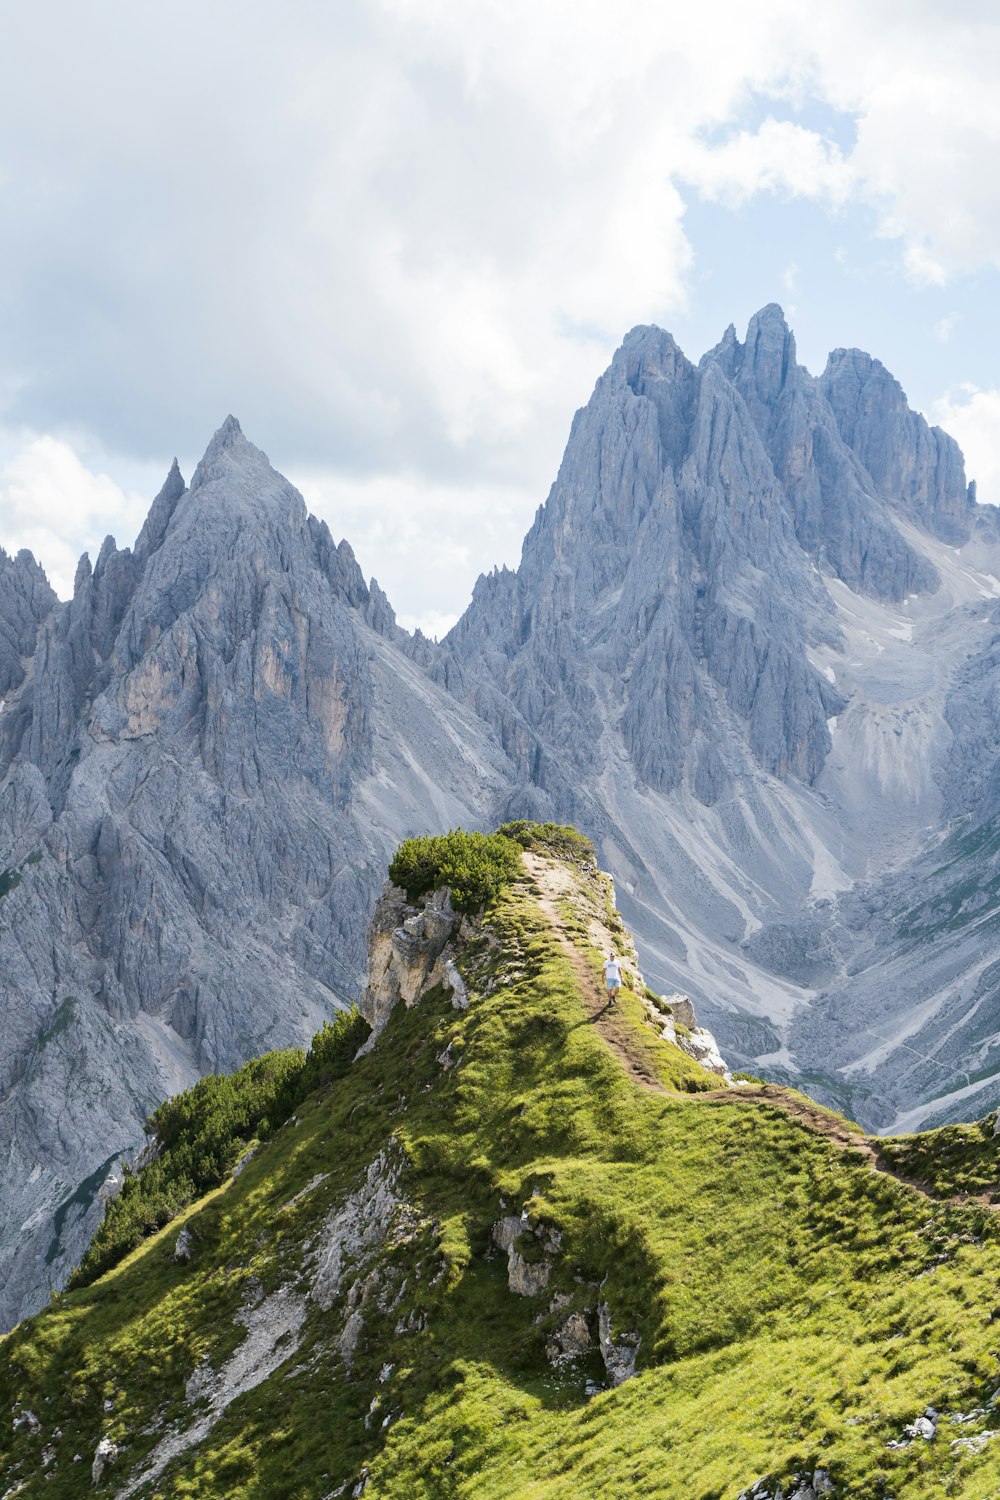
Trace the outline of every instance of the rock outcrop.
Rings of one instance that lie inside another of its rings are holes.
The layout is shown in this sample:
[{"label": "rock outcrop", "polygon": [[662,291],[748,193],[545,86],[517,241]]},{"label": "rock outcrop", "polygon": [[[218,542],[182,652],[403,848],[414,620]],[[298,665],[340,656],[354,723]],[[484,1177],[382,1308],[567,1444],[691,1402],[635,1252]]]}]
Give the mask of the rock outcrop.
[{"label": "rock outcrop", "polygon": [[473,924],[453,910],[448,890],[433,891],[415,903],[408,903],[405,892],[387,882],[376,906],[369,933],[367,983],[359,1005],[373,1032],[365,1046],[370,1048],[396,1004],[415,1005],[426,991],[441,983],[451,992],[456,1009],[467,1005],[466,986],[455,963],[458,939],[472,936]]}]

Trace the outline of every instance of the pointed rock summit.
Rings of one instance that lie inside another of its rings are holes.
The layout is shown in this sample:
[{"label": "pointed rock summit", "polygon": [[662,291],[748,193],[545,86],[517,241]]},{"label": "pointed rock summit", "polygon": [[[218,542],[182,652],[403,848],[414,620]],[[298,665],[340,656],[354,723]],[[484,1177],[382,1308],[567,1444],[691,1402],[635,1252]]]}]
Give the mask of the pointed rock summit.
[{"label": "pointed rock summit", "polygon": [[797,371],[795,341],[780,305],[772,303],[767,305],[750,320],[740,362],[740,373],[743,377],[742,384],[764,405],[772,405],[778,400],[788,381]]}]

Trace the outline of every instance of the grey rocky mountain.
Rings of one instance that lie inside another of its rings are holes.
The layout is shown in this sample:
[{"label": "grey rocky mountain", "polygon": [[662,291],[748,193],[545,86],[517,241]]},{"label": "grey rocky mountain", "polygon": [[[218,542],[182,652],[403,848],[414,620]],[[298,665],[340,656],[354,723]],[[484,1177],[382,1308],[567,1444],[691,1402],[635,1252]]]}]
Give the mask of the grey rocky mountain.
[{"label": "grey rocky mountain", "polygon": [[872,1126],[986,1111],[1000,1096],[993,1036],[1000,1030],[991,821],[1000,811],[998,643],[1000,556],[995,510],[977,505],[955,442],[908,408],[902,390],[880,364],[857,351],[836,351],[818,380],[796,363],[794,340],[777,306],[755,315],[742,343],[732,328],[696,368],[661,329],[634,329],[575,421],[557,481],[526,540],[520,568],[485,577],[431,670],[496,726],[521,775],[524,810],[574,818],[598,838],[654,983],[691,994],[730,1054],[755,1071],[798,1077]]},{"label": "grey rocky mountain", "polygon": [[858,351],[836,351],[818,379],[802,368],[780,309],[769,306],[694,365],[659,328],[633,329],[575,420],[558,478],[526,538],[520,566],[482,576],[466,614],[441,645],[400,631],[386,597],[229,418],[186,487],[175,465],[131,551],[106,541],[94,566],[82,561],[71,602],[57,603],[31,557],[0,558],[0,1043],[0,1318],[29,1312],[77,1259],[122,1155],[139,1146],[144,1113],[165,1094],[272,1045],[301,1040],[361,986],[367,925],[393,844],[410,833],[524,815],[572,820],[597,839],[655,987],[690,995],[735,1065],[799,1080],[871,1126],[980,1114],[1000,1101],[1000,925],[993,915],[1000,878],[1000,538],[994,510],[977,504],[955,443],[916,414],[884,367]]},{"label": "grey rocky mountain", "polygon": [[[0,724],[0,965],[4,992],[0,1020],[0,1313],[6,1323],[36,1306],[79,1257],[119,1158],[142,1143],[142,1119],[154,1104],[210,1069],[227,1069],[268,1047],[302,1041],[357,989],[370,908],[398,838],[426,825],[481,824],[499,816],[511,770],[481,721],[434,685],[393,643],[398,631],[383,595],[365,584],[349,546],[333,539],[230,419],[213,440],[188,489],[174,467],[132,552],[106,542],[95,565],[81,564],[72,601],[49,606],[20,686],[9,693]],[[26,641],[37,580],[20,559],[7,607]]]}]

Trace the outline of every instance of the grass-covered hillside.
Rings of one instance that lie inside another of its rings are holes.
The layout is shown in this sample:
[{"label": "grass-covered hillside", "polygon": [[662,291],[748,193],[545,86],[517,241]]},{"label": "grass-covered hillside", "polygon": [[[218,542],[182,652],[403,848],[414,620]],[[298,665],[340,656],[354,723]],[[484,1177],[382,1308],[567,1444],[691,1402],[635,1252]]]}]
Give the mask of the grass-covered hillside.
[{"label": "grass-covered hillside", "polygon": [[[659,1034],[666,1020],[634,976],[616,1013],[602,1010],[598,966],[609,943],[633,959],[603,880],[581,842],[516,824],[483,919],[463,918],[455,957],[469,998],[442,982],[411,1008],[399,1005],[372,1047],[350,1065],[330,1067],[287,1116],[243,1110],[210,1188],[192,1201],[90,1284],[66,1293],[0,1344],[0,1496],[274,1497],[278,1500],[552,1497],[735,1497],[766,1477],[754,1493],[906,1500],[1000,1494],[1000,1223],[988,1203],[934,1197],[989,1182],[995,1148],[985,1132],[968,1144],[967,1166],[935,1165],[935,1141],[895,1144],[888,1156],[797,1094],[754,1086],[728,1088]],[[201,1114],[188,1100],[173,1110],[172,1160],[193,1193]],[[411,863],[424,872],[441,854],[422,846]]]}]

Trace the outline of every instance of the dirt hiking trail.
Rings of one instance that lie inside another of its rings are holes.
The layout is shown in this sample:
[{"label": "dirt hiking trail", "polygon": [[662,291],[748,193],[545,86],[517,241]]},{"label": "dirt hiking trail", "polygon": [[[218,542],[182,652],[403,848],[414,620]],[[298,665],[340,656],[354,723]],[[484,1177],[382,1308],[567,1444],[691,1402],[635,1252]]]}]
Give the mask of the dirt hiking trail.
[{"label": "dirt hiking trail", "polygon": [[587,939],[602,954],[613,948],[625,959],[625,968],[635,970],[635,953],[630,939],[617,938],[582,897],[581,890],[571,870],[561,861],[526,852],[523,859],[529,875],[528,889],[550,925],[579,982],[585,1008],[602,1038],[635,1084],[662,1095],[710,1105],[738,1106],[747,1100],[776,1107],[844,1151],[854,1152],[866,1161],[871,1170],[892,1178],[931,1202],[961,1205],[975,1202],[997,1211],[997,1207],[986,1194],[938,1197],[923,1184],[889,1167],[875,1139],[853,1129],[842,1119],[803,1096],[778,1085],[763,1083],[711,1090],[698,1094],[680,1094],[664,1085],[636,1053],[630,1041],[629,1025],[615,1007],[609,1007],[605,991],[583,952],[566,931],[565,905],[568,901],[587,917]]}]

